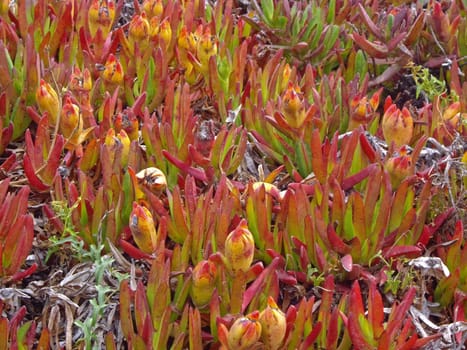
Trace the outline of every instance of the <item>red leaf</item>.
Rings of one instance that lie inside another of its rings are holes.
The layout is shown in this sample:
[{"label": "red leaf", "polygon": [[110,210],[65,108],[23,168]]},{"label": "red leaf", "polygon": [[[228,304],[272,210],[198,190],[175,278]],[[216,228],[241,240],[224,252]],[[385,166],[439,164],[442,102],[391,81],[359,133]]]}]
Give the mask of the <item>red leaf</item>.
[{"label": "red leaf", "polygon": [[263,270],[263,271],[249,287],[245,292],[243,297],[242,306],[242,312],[244,312],[251,301],[261,290],[260,287],[264,282],[278,267],[280,263],[280,259],[275,258],[267,268]]},{"label": "red leaf", "polygon": [[364,315],[364,308],[361,294],[361,290],[358,281],[355,281],[352,286],[352,288],[349,297],[349,312],[355,314],[356,318],[359,315]]},{"label": "red leaf", "polygon": [[320,332],[321,332],[322,326],[321,322],[317,322],[313,327],[312,330],[305,340],[301,345],[300,349],[310,349],[317,338]]},{"label": "red leaf", "polygon": [[29,276],[33,274],[37,269],[38,265],[37,263],[33,263],[30,267],[25,270],[15,273],[9,280],[9,281],[14,282],[20,281]]},{"label": "red leaf", "polygon": [[372,57],[376,58],[380,58],[383,59],[387,57],[389,53],[387,47],[382,45],[377,44],[370,42],[364,37],[354,32],[351,36],[355,43],[368,54]]},{"label": "red leaf", "polygon": [[358,8],[363,21],[368,28],[379,40],[383,40],[384,36],[381,30],[371,19],[368,15],[365,9],[361,3],[358,3]]},{"label": "red leaf", "polygon": [[7,173],[11,171],[17,166],[16,157],[15,153],[13,153],[0,165],[0,169]]},{"label": "red leaf", "polygon": [[348,318],[347,323],[347,327],[353,345],[353,349],[358,350],[374,350],[374,348],[366,341],[364,336],[360,328],[358,318],[359,316],[353,312],[350,312]]},{"label": "red leaf", "polygon": [[388,341],[394,339],[395,333],[399,329],[403,326],[403,322],[407,317],[407,313],[411,305],[416,294],[416,287],[411,287],[405,295],[402,301],[398,306],[394,306],[388,320],[386,330],[384,333],[383,338],[387,337]]},{"label": "red leaf", "polygon": [[12,227],[6,237],[3,248],[2,261],[3,259],[3,273],[10,275],[16,274],[31,250],[34,236],[32,215],[25,214],[18,218],[18,219]]},{"label": "red leaf", "polygon": [[391,259],[399,257],[408,257],[412,258],[420,256],[422,253],[422,249],[416,246],[394,246],[383,250],[383,257],[386,259]]},{"label": "red leaf", "polygon": [[342,181],[342,188],[345,192],[346,191],[350,189],[354,186],[362,181],[367,178],[374,169],[378,167],[378,164],[373,163],[368,166],[359,172],[346,178]]},{"label": "red leaf", "polygon": [[327,232],[327,236],[331,245],[331,247],[330,248],[340,254],[348,254],[351,250],[351,249],[336,232],[332,224],[329,224],[328,227]]},{"label": "red leaf", "polygon": [[366,154],[370,162],[373,163],[375,162],[377,158],[377,154],[373,147],[372,147],[364,133],[361,133],[359,139],[360,137],[360,144],[364,153]]},{"label": "red leaf", "polygon": [[327,164],[325,163],[322,151],[321,143],[320,138],[319,131],[316,127],[313,132],[311,139],[311,143],[312,163],[312,167],[315,174],[318,180],[321,184],[325,183],[327,176]]},{"label": "red leaf", "polygon": [[384,307],[382,298],[380,293],[377,291],[375,282],[372,280],[370,283],[370,287],[368,301],[368,319],[373,329],[374,334],[375,338],[379,338],[383,331],[384,330],[383,326],[384,318]]},{"label": "red leaf", "polygon": [[350,272],[352,271],[353,265],[352,256],[349,254],[348,254],[341,258],[341,262],[343,267],[345,271]]},{"label": "red leaf", "polygon": [[126,279],[121,282],[120,287],[120,321],[122,332],[126,339],[131,342],[135,334],[134,331],[133,318],[131,310],[131,306],[134,292],[130,288],[128,279]]},{"label": "red leaf", "polygon": [[187,174],[189,174],[198,180],[205,182],[209,182],[205,171],[201,169],[195,168],[187,164],[176,157],[172,155],[168,152],[168,151],[164,150],[162,152],[165,157],[173,164],[182,171],[186,173]]},{"label": "red leaf", "polygon": [[133,258],[136,259],[152,259],[154,258],[150,255],[143,252],[136,247],[130,243],[120,238],[119,243],[123,250]]}]

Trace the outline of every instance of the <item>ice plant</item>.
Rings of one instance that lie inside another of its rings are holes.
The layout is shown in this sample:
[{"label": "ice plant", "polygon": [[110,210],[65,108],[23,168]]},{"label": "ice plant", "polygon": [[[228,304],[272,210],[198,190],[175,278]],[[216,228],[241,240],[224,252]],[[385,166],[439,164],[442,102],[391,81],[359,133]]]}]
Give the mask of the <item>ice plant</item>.
[{"label": "ice plant", "polygon": [[204,75],[208,73],[209,67],[209,61],[211,57],[217,55],[217,44],[213,40],[209,27],[206,27],[203,32],[198,39],[197,43],[196,54],[200,64],[199,68],[200,72]]},{"label": "ice plant", "polygon": [[96,36],[97,32],[101,31],[102,38],[106,38],[108,35],[112,26],[115,16],[115,4],[113,0],[92,0],[88,13],[88,24],[90,33],[92,37]]},{"label": "ice plant", "polygon": [[405,146],[401,146],[403,147],[399,151],[399,155],[394,156],[388,159],[385,163],[385,168],[388,172],[390,176],[391,184],[394,191],[401,183],[401,182],[410,176],[414,174],[414,168],[412,165],[412,157],[407,154],[407,150]]},{"label": "ice plant", "polygon": [[192,274],[192,281],[190,293],[192,301],[197,308],[202,309],[209,305],[215,288],[217,273],[217,269],[215,263],[209,260],[201,260],[194,268]]},{"label": "ice plant", "polygon": [[104,145],[109,148],[112,154],[111,161],[113,162],[118,161],[119,165],[124,168],[128,165],[129,154],[130,150],[130,140],[127,134],[123,129],[116,135],[114,129],[109,129],[105,137]]},{"label": "ice plant", "polygon": [[145,12],[142,12],[141,15],[137,15],[133,16],[129,26],[128,35],[128,40],[130,48],[130,52],[134,54],[135,53],[135,49],[137,46],[140,52],[144,52],[147,48],[149,44],[150,25]]},{"label": "ice plant", "polygon": [[270,295],[267,302],[267,306],[264,310],[260,312],[259,317],[259,321],[261,325],[261,339],[265,346],[265,350],[276,350],[280,348],[282,344],[285,337],[287,325],[286,316],[283,311],[279,309],[276,303]]},{"label": "ice plant", "polygon": [[410,143],[413,135],[413,118],[409,110],[405,107],[401,110],[397,106],[387,99],[385,103],[385,110],[381,124],[384,137],[388,145],[394,143],[397,148],[399,148]]},{"label": "ice plant", "polygon": [[226,263],[229,270],[234,273],[240,271],[247,272],[251,265],[254,257],[254,251],[255,245],[253,236],[248,228],[246,220],[242,220],[239,224],[227,237],[225,243],[225,253]]},{"label": "ice plant", "polygon": [[170,22],[166,19],[165,19],[160,23],[158,33],[159,40],[159,44],[166,53],[168,49],[172,39],[172,30]]},{"label": "ice plant", "polygon": [[123,84],[123,76],[124,78],[123,68],[120,62],[114,54],[110,54],[106,61],[105,66],[104,64],[102,75],[104,82],[108,84],[109,86],[114,88],[119,85]]},{"label": "ice plant", "polygon": [[306,117],[304,102],[301,96],[301,91],[299,87],[290,82],[287,89],[283,95],[282,98],[281,110],[283,114],[285,119],[290,126],[294,128],[300,128],[304,122]]},{"label": "ice plant", "polygon": [[177,39],[177,47],[178,59],[180,64],[184,70],[184,74],[185,78],[188,83],[192,84],[196,81],[197,75],[194,65],[193,58],[196,54],[197,42],[193,33],[189,33],[187,28],[184,25],[181,29]]},{"label": "ice plant", "polygon": [[41,113],[47,112],[49,118],[49,122],[52,128],[55,126],[60,112],[60,101],[57,92],[53,89],[51,85],[45,81],[46,80],[41,79],[40,84],[36,91],[36,101],[38,106]]},{"label": "ice plant", "polygon": [[150,211],[145,207],[141,205],[134,201],[133,205],[133,209],[131,213],[130,218],[129,226],[133,237],[139,249],[144,252],[150,254],[156,251],[157,245],[157,234],[153,217]]},{"label": "ice plant", "polygon": [[164,6],[163,5],[162,0],[144,0],[142,4],[142,8],[149,18],[156,17],[160,17],[162,14],[164,10]]},{"label": "ice plant", "polygon": [[349,125],[348,129],[352,130],[361,125],[367,125],[370,123],[378,116],[376,112],[377,108],[378,108],[380,96],[383,90],[381,88],[371,96],[370,100],[364,95],[362,99],[357,95],[350,101],[351,112],[349,120]]},{"label": "ice plant", "polygon": [[259,341],[262,329],[261,324],[258,320],[259,311],[254,312],[236,319],[228,331],[224,324],[220,324],[218,329],[219,335],[219,339],[227,350],[245,350],[249,349]]},{"label": "ice plant", "polygon": [[71,98],[67,96],[62,107],[60,118],[59,127],[60,134],[61,133],[67,141],[65,147],[69,149],[74,149],[82,143],[86,137],[87,132],[83,132],[83,117],[81,113],[80,108],[76,104],[72,102]]},{"label": "ice plant", "polygon": [[8,178],[0,182],[0,282],[3,278],[20,279],[26,275],[19,271],[21,267],[31,250],[34,236],[33,225],[33,218],[27,211],[27,206],[30,189],[28,186],[23,187],[16,195],[7,191],[11,180]]}]

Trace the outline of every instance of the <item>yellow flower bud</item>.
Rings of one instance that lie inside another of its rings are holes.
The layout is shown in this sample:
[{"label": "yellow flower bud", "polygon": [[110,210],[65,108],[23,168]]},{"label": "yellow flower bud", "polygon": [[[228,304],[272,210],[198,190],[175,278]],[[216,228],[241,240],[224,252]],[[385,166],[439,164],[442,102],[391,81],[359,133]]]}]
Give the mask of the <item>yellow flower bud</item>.
[{"label": "yellow flower bud", "polygon": [[384,165],[387,172],[389,173],[392,187],[394,190],[398,188],[402,181],[406,178],[412,175],[414,170],[412,166],[412,159],[407,153],[405,146],[403,146],[398,153],[401,153],[397,156],[389,158]]},{"label": "yellow flower bud", "polygon": [[114,1],[110,0],[93,0],[90,7],[88,11],[88,23],[90,32],[92,37],[94,37],[99,29],[101,30],[103,38],[106,38],[108,35],[112,26],[113,21],[115,17],[115,5]]},{"label": "yellow flower bud", "polygon": [[183,26],[180,31],[177,41],[177,43],[179,50],[191,51],[193,53],[197,52],[195,51],[197,46],[195,37],[193,33],[189,33],[186,27],[187,26]]},{"label": "yellow flower bud", "polygon": [[144,11],[148,16],[149,18],[156,17],[160,17],[162,14],[164,10],[162,0],[145,0],[142,5]]},{"label": "yellow flower bud", "polygon": [[281,110],[288,124],[292,127],[297,129],[300,128],[305,120],[306,116],[303,100],[301,96],[301,92],[299,87],[294,85],[290,82],[288,87],[283,96],[282,101]]},{"label": "yellow flower bud", "polygon": [[138,45],[140,50],[144,50],[148,47],[149,41],[150,27],[149,22],[146,17],[146,13],[142,11],[141,15],[134,15],[129,25],[129,37],[130,49],[133,50],[136,43]]},{"label": "yellow flower bud", "polygon": [[204,308],[210,303],[215,287],[217,271],[215,264],[209,260],[202,260],[197,264],[193,270],[192,277],[191,294],[191,298],[195,306],[199,308]]},{"label": "yellow flower bud", "polygon": [[59,113],[60,107],[60,103],[58,95],[54,89],[46,82],[41,78],[40,84],[36,92],[36,101],[38,105],[40,112],[43,113],[47,112],[49,119],[49,123],[51,126],[55,126]]},{"label": "yellow flower bud", "polygon": [[109,148],[112,154],[112,160],[115,161],[115,155],[117,154],[117,150],[119,150],[120,157],[119,159],[121,167],[126,167],[128,163],[129,154],[130,148],[130,144],[131,142],[128,136],[124,130],[120,130],[120,132],[116,135],[114,129],[109,129],[107,133],[104,141],[104,145]]},{"label": "yellow flower bud", "polygon": [[196,53],[196,46],[197,46],[195,37],[193,33],[189,33],[186,27],[183,26],[178,36],[177,42],[178,54],[178,59],[180,64],[184,69],[185,80],[191,84],[196,81],[197,74],[194,67],[193,63],[188,54],[195,55]]},{"label": "yellow flower bud", "polygon": [[386,110],[383,116],[382,121],[382,128],[383,134],[387,144],[390,145],[394,142],[395,146],[399,148],[399,147],[409,144],[411,139],[413,135],[413,119],[408,109],[404,107],[401,111],[395,104],[391,104]]},{"label": "yellow flower bud", "polygon": [[352,130],[363,124],[367,123],[367,97],[360,98],[360,96],[355,96],[350,102],[351,111],[348,130]]},{"label": "yellow flower bud", "polygon": [[102,74],[104,81],[110,84],[115,85],[120,85],[123,83],[123,79],[124,75],[122,66],[118,59],[112,54],[110,54],[104,66],[104,69]]},{"label": "yellow flower bud", "polygon": [[247,272],[251,266],[254,256],[254,251],[255,247],[253,235],[248,229],[246,220],[242,220],[239,224],[227,237],[225,243],[225,253],[226,263],[229,270],[234,273],[240,271]]},{"label": "yellow flower bud", "polygon": [[270,295],[268,298],[268,304],[266,308],[259,315],[259,321],[262,327],[261,339],[265,346],[265,350],[276,350],[280,348],[284,339],[287,327],[286,318],[285,314],[278,307],[273,298]]},{"label": "yellow flower bud", "polygon": [[282,75],[281,86],[281,92],[285,90],[287,87],[288,86],[292,70],[291,69],[289,64],[287,63],[286,63],[283,69]]},{"label": "yellow flower bud", "polygon": [[120,130],[117,135],[117,139],[121,145],[122,149],[121,154],[121,165],[125,168],[128,164],[130,149],[131,141],[127,134],[124,130]]},{"label": "yellow flower bud", "polygon": [[261,334],[262,329],[261,324],[258,320],[259,313],[256,311],[246,316],[238,318],[233,324],[230,329],[227,336],[228,345],[230,350],[246,350],[255,345],[259,341]]},{"label": "yellow flower bud", "polygon": [[133,209],[130,216],[129,225],[132,234],[135,242],[141,251],[146,253],[151,254],[156,251],[157,245],[157,235],[152,214],[146,207],[142,206],[135,202],[133,204]]},{"label": "yellow flower bud", "polygon": [[162,47],[167,48],[170,44],[172,37],[172,31],[171,26],[168,20],[164,19],[160,25],[159,28],[159,39],[161,44],[161,42],[163,43]]},{"label": "yellow flower bud", "polygon": [[70,149],[74,148],[82,142],[83,126],[83,119],[79,107],[71,101],[70,97],[66,97],[65,102],[62,108],[60,120],[59,130],[62,135],[67,139],[67,143],[66,147]]},{"label": "yellow flower bud", "polygon": [[197,43],[196,54],[198,59],[200,63],[200,71],[204,74],[208,72],[209,68],[209,63],[210,57],[217,54],[217,44],[212,40],[209,27],[207,27],[204,32],[199,39]]},{"label": "yellow flower bud", "polygon": [[156,16],[155,17],[151,17],[149,21],[149,27],[150,29],[149,34],[151,39],[154,40],[156,39],[160,29],[160,18]]}]

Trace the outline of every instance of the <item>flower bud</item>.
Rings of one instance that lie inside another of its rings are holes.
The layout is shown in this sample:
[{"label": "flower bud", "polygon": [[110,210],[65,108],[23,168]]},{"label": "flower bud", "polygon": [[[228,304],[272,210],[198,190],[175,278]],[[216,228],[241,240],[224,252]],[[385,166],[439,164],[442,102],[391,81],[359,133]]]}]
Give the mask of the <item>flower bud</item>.
[{"label": "flower bud", "polygon": [[114,158],[118,149],[120,152],[120,158],[119,160],[121,167],[126,167],[128,163],[130,147],[131,142],[128,136],[124,130],[120,130],[120,132],[115,136],[115,129],[109,129],[106,135],[104,143],[105,146],[110,148],[113,155],[112,157]]},{"label": "flower bud", "polygon": [[104,66],[104,69],[102,74],[104,81],[110,84],[115,85],[121,85],[123,82],[123,77],[124,75],[122,66],[118,59],[112,54],[110,54]]},{"label": "flower bud", "polygon": [[360,125],[367,123],[367,97],[360,98],[360,96],[356,96],[350,101],[351,113],[349,123],[349,130],[352,130],[356,128]]},{"label": "flower bud", "polygon": [[283,69],[282,75],[281,86],[281,92],[285,90],[286,90],[287,87],[289,83],[291,74],[292,73],[292,69],[291,69],[289,64],[287,63],[286,63]]},{"label": "flower bud", "polygon": [[248,349],[254,345],[259,341],[261,334],[262,328],[260,322],[258,322],[258,310],[246,316],[238,318],[233,324],[230,329],[228,333],[227,338],[229,349],[234,350],[244,350]]},{"label": "flower bud", "polygon": [[266,309],[263,310],[259,315],[259,321],[262,327],[261,335],[261,339],[265,346],[265,350],[276,350],[280,348],[284,339],[287,327],[286,318],[285,314],[278,307],[273,298],[269,295]]},{"label": "flower bud", "polygon": [[148,46],[149,41],[150,27],[149,22],[146,17],[146,13],[142,11],[141,15],[134,15],[129,25],[129,29],[128,33],[130,46],[130,50],[134,50],[135,44],[137,44],[140,50],[145,50]]},{"label": "flower bud", "polygon": [[150,167],[140,171],[136,174],[136,178],[139,186],[148,189],[151,193],[159,194],[167,188],[167,182],[166,177],[163,172],[159,169],[155,167]]},{"label": "flower bud", "polygon": [[143,10],[147,14],[149,18],[156,17],[160,17],[162,14],[164,9],[163,5],[162,0],[145,0],[142,5]]},{"label": "flower bud", "polygon": [[116,131],[124,130],[127,134],[131,141],[138,139],[139,135],[139,124],[138,119],[134,113],[130,110],[125,110],[122,112],[117,114],[114,119],[114,126]]},{"label": "flower bud", "polygon": [[89,9],[88,14],[88,23],[91,36],[94,37],[100,28],[103,38],[106,38],[108,35],[112,26],[113,21],[115,17],[115,5],[114,1],[108,0],[93,0]]},{"label": "flower bud", "polygon": [[58,95],[54,89],[46,82],[41,78],[40,84],[36,92],[36,101],[38,105],[40,112],[43,113],[47,112],[49,118],[49,122],[52,127],[56,124],[60,109],[60,103]]},{"label": "flower bud", "polygon": [[157,246],[157,235],[152,214],[146,207],[142,206],[135,202],[133,204],[133,209],[130,216],[129,225],[132,234],[135,242],[141,251],[150,254],[156,250]]},{"label": "flower bud", "polygon": [[167,48],[170,44],[172,37],[172,31],[171,26],[168,20],[164,19],[160,25],[159,28],[159,37],[160,43],[163,42],[162,48]]},{"label": "flower bud", "polygon": [[62,134],[67,140],[67,148],[73,148],[80,144],[82,140],[81,138],[83,133],[83,119],[79,107],[71,101],[71,100],[68,96],[65,98],[65,102],[62,108],[60,120],[59,130]]},{"label": "flower bud", "polygon": [[282,101],[281,110],[287,122],[291,127],[295,128],[299,128],[303,123],[305,121],[306,115],[303,101],[300,95],[301,93],[299,86],[295,86],[290,81],[288,87],[283,96]]},{"label": "flower bud", "polygon": [[252,263],[254,256],[254,251],[255,247],[253,235],[248,229],[246,220],[242,220],[239,224],[227,237],[225,243],[225,253],[226,263],[229,270],[234,273],[241,271],[246,273],[249,269]]},{"label": "flower bud", "polygon": [[402,181],[413,174],[412,159],[408,154],[404,145],[399,151],[400,155],[393,157],[389,158],[386,162],[384,166],[388,173],[389,173],[392,187],[394,190],[398,188]]},{"label": "flower bud", "polygon": [[200,70],[203,74],[208,72],[209,68],[209,63],[210,57],[217,54],[217,44],[212,40],[210,30],[209,28],[206,28],[204,32],[199,39],[197,45],[196,51],[197,57],[200,63]]},{"label": "flower bud", "polygon": [[85,68],[82,73],[80,69],[78,66],[75,66],[71,75],[69,87],[71,91],[76,92],[90,92],[92,88],[92,81],[90,73],[88,69],[86,68]]},{"label": "flower bud", "polygon": [[408,109],[404,107],[401,111],[394,103],[388,107],[383,116],[382,121],[382,128],[383,134],[387,144],[390,145],[394,142],[395,146],[398,148],[404,145],[409,144],[413,134],[413,119]]},{"label": "flower bud", "polygon": [[209,260],[203,260],[198,263],[193,270],[192,277],[191,294],[191,298],[195,306],[199,308],[204,308],[210,303],[215,287],[217,271],[215,264]]},{"label": "flower bud", "polygon": [[185,80],[191,84],[195,82],[197,74],[195,71],[194,66],[192,61],[189,57],[189,54],[195,55],[196,51],[196,46],[197,46],[195,37],[193,33],[189,33],[186,27],[183,26],[178,36],[177,42],[178,54],[178,59],[180,64],[184,69]]},{"label": "flower bud", "polygon": [[196,39],[193,33],[189,33],[186,26],[183,26],[180,31],[177,41],[178,48],[186,51],[190,51],[193,53],[197,52],[196,51],[197,43],[196,44]]}]

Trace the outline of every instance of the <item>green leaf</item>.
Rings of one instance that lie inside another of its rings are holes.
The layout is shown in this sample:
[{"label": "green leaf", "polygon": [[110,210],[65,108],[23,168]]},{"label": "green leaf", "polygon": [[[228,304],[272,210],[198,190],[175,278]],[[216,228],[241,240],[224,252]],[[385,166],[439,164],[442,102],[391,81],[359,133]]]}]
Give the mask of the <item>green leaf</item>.
[{"label": "green leaf", "polygon": [[272,25],[274,12],[274,5],[273,0],[261,0],[261,7],[266,20],[268,25]]},{"label": "green leaf", "polygon": [[356,54],[355,59],[355,73],[359,75],[360,79],[360,83],[362,83],[368,71],[368,65],[367,60],[363,51],[359,49]]}]

